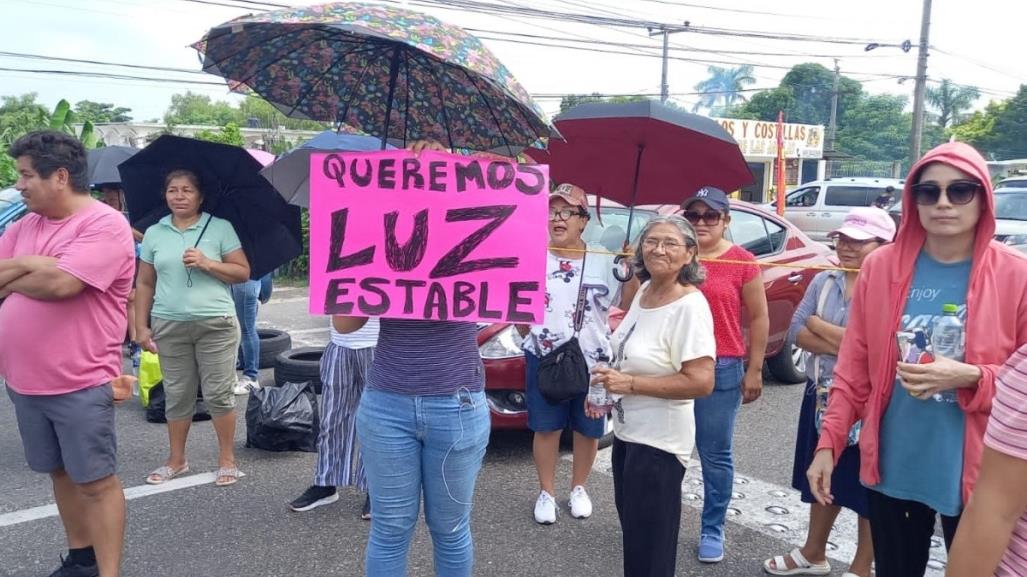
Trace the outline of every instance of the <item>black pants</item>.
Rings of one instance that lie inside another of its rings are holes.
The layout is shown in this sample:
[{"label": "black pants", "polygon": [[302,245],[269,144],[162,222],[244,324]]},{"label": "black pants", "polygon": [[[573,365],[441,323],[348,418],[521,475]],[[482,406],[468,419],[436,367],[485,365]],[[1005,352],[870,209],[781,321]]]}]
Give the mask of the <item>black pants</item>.
[{"label": "black pants", "polygon": [[[938,514],[928,506],[918,502],[895,499],[874,490],[868,490],[869,504],[869,514],[877,577],[921,577],[926,571],[931,543]],[[960,518],[941,515],[941,521],[946,549],[950,548],[956,532]]]},{"label": "black pants", "polygon": [[674,577],[681,515],[681,484],[686,470],[675,455],[646,445],[624,442],[615,438],[612,455],[615,501],[623,536],[624,577]]}]

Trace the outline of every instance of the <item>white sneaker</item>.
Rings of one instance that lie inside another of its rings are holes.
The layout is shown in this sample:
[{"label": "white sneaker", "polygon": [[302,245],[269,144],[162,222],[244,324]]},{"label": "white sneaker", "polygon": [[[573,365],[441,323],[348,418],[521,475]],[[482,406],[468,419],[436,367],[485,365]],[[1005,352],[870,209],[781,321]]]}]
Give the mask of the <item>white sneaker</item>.
[{"label": "white sneaker", "polygon": [[572,489],[569,500],[571,513],[574,518],[582,519],[590,517],[593,511],[593,505],[584,487],[579,485]]},{"label": "white sneaker", "polygon": [[552,495],[545,491],[540,491],[534,510],[534,517],[537,523],[547,525],[555,523],[557,512],[556,502]]},{"label": "white sneaker", "polygon": [[236,385],[234,387],[234,395],[246,395],[252,390],[260,388],[259,382],[244,376],[239,378]]}]

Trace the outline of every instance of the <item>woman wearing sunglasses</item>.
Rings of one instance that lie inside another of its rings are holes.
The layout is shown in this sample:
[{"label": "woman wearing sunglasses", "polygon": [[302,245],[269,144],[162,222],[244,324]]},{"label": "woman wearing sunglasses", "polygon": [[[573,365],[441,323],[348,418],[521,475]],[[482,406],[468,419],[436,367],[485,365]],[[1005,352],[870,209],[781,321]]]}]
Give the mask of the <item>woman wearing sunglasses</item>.
[{"label": "woman wearing sunglasses", "polygon": [[[835,504],[831,476],[848,443],[850,427],[860,418],[860,479],[868,490],[868,509],[877,577],[906,577],[924,575],[937,516],[941,515],[945,544],[950,547],[963,509],[976,480],[998,369],[1027,339],[1027,262],[1019,254],[993,240],[995,228],[994,203],[986,162],[975,149],[963,143],[947,143],[927,153],[912,169],[903,192],[904,211],[896,242],[877,250],[864,261],[855,290],[816,453],[807,474],[812,494],[822,506]],[[956,305],[965,327],[965,353],[952,359],[936,353],[931,363],[901,363],[896,333],[926,329],[929,335],[942,315],[944,305]]]},{"label": "woman wearing sunglasses", "polygon": [[[735,420],[740,404],[755,401],[762,392],[762,371],[769,330],[769,318],[765,291],[755,257],[748,251],[724,237],[730,221],[730,203],[724,191],[707,186],[683,202],[683,216],[696,230],[700,258],[707,272],[706,280],[701,287],[713,313],[717,350],[714,393],[695,402],[696,444],[701,461],[704,486],[704,500],[698,557],[701,562],[714,563],[721,561],[724,555],[724,524],[733,489],[733,459],[732,442]],[[742,330],[742,305],[749,316],[749,340],[747,349]]]}]

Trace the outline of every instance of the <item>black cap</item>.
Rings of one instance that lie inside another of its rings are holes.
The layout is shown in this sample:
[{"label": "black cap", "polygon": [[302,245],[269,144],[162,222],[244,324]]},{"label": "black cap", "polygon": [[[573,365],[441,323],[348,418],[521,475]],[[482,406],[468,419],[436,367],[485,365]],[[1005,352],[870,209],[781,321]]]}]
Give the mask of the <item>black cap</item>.
[{"label": "black cap", "polygon": [[700,189],[692,196],[685,199],[682,204],[682,209],[686,209],[692,204],[697,201],[701,201],[706,204],[712,209],[719,211],[727,211],[730,207],[730,202],[725,192],[715,187],[708,186]]}]

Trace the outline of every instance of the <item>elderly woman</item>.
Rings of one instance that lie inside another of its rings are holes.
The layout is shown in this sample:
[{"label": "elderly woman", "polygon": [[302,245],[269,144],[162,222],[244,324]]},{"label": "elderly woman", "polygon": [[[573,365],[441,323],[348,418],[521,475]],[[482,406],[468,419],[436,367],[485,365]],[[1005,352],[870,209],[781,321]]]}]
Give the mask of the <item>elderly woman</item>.
[{"label": "elderly woman", "polygon": [[827,543],[836,518],[844,506],[859,515],[857,551],[844,577],[870,577],[873,554],[867,510],[866,489],[859,482],[858,426],[853,428],[849,442],[833,474],[834,504],[827,506],[818,504],[810,491],[806,473],[819,440],[820,422],[826,407],[839,347],[844,335],[859,269],[868,255],[894,238],[896,224],[886,212],[874,207],[856,207],[846,216],[842,226],[827,235],[835,240],[838,258],[844,271],[824,271],[814,277],[792,319],[788,337],[813,356],[806,365],[808,383],[801,407],[796,437],[792,486],[801,493],[802,502],[810,503],[809,524],[805,544],[786,555],[766,560],[762,567],[771,575],[828,575],[831,569],[826,557]]},{"label": "elderly woman", "polygon": [[170,443],[170,454],[165,464],[152,472],[145,482],[159,484],[189,471],[185,450],[198,390],[201,385],[206,406],[211,415],[220,450],[216,484],[222,486],[234,484],[241,475],[235,464],[233,445],[236,419],[234,395],[236,354],[240,336],[230,285],[249,279],[250,269],[239,239],[230,222],[201,211],[203,196],[198,177],[190,171],[176,170],[168,174],[165,183],[165,197],[171,213],[147,230],[143,239],[137,283],[137,340],[143,348],[159,355],[166,398],[166,414]]},{"label": "elderly woman", "polygon": [[[853,296],[850,317],[840,350],[815,456],[807,474],[814,497],[823,505],[834,505],[833,472],[848,445],[850,427],[860,419],[860,479],[868,489],[868,516],[871,527],[877,577],[904,577],[924,575],[939,514],[945,541],[950,548],[964,508],[976,482],[999,367],[1027,340],[1027,300],[1021,287],[1027,285],[1027,264],[1020,254],[994,240],[995,226],[994,198],[986,162],[976,150],[963,143],[946,143],[927,153],[911,170],[903,192],[903,216],[895,242],[876,251],[863,264]],[[896,329],[904,333],[931,330],[953,304],[965,320],[964,349],[934,355],[933,362],[908,362],[910,355],[900,360]]]},{"label": "elderly woman", "polygon": [[615,368],[595,368],[594,381],[603,383],[609,393],[620,397],[615,406],[614,430],[615,438],[612,457],[616,505],[623,534],[625,576],[674,577],[681,509],[681,483],[695,442],[693,400],[713,392],[716,345],[710,307],[697,285],[704,280],[704,272],[698,263],[698,249],[695,230],[680,216],[664,216],[651,219],[639,238],[634,264],[639,278],[643,282],[621,324],[611,337]]}]

